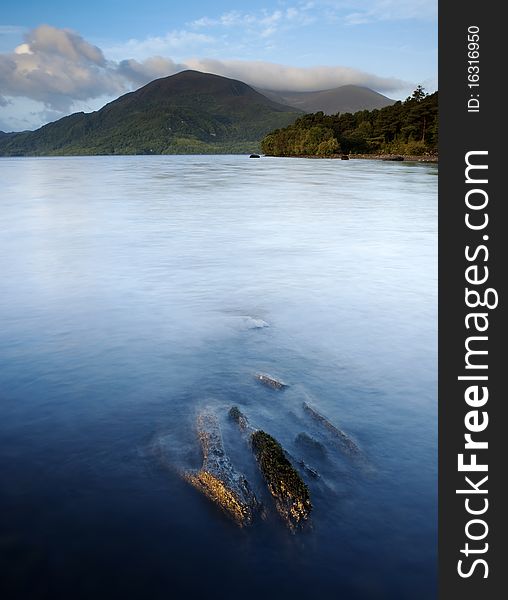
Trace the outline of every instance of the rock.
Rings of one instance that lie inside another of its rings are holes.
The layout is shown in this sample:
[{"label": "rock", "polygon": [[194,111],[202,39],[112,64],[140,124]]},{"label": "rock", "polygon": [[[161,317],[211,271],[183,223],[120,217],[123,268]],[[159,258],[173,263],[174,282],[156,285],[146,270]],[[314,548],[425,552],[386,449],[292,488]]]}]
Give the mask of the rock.
[{"label": "rock", "polygon": [[320,476],[317,470],[311,467],[302,459],[297,459],[292,455],[287,450],[283,449],[284,454],[288,461],[293,464],[297,464],[303,471],[315,479],[318,479]]},{"label": "rock", "polygon": [[304,460],[299,460],[298,464],[306,473],[315,479],[318,479],[320,476],[318,472],[314,469],[308,465],[306,464]]},{"label": "rock", "polygon": [[326,450],[322,443],[317,440],[306,433],[302,432],[296,436],[295,440],[295,444],[299,446],[303,450],[309,454],[316,458],[324,458],[326,455]]},{"label": "rock", "polygon": [[193,472],[185,472],[183,475],[185,479],[215,503],[240,526],[250,525],[256,513],[260,506],[246,478],[235,470],[225,452],[219,423],[215,414],[209,411],[203,411],[198,415],[197,424],[198,436],[201,444],[203,455],[203,464],[200,470]]},{"label": "rock", "polygon": [[344,432],[333,425],[327,418],[322,415],[314,408],[306,402],[303,402],[304,411],[308,414],[319,424],[325,429],[327,430],[338,447],[347,454],[353,457],[361,457],[361,451],[355,442]]},{"label": "rock", "polygon": [[250,316],[242,316],[238,318],[240,318],[243,324],[246,329],[257,329],[266,328],[270,325],[265,321],[261,319],[254,318]]},{"label": "rock", "polygon": [[251,158],[258,158],[259,160],[260,156],[261,155],[256,154],[252,154],[248,157]]},{"label": "rock", "polygon": [[395,156],[392,156],[384,158],[383,160],[388,161],[404,161],[404,157],[399,155]]},{"label": "rock", "polygon": [[349,160],[349,155],[345,154],[342,154],[341,156],[341,160]]},{"label": "rock", "polygon": [[247,417],[243,414],[237,406],[233,406],[229,411],[229,415],[232,420],[236,422],[239,427],[242,431],[247,431],[252,428],[250,428]]},{"label": "rock", "polygon": [[308,519],[312,508],[309,491],[305,483],[286,457],[283,448],[275,439],[264,431],[258,430],[252,434],[251,439],[252,447],[258,463],[269,490],[275,501],[276,508],[289,527],[294,530]]},{"label": "rock", "polygon": [[282,390],[287,387],[287,384],[269,375],[259,373],[254,376],[257,380],[267,386],[277,390]]},{"label": "rock", "polygon": [[[234,406],[229,410],[229,415],[238,425],[241,430],[249,434],[249,439],[262,474],[267,484],[269,491],[274,498],[277,510],[290,529],[294,530],[307,519],[312,508],[308,488],[289,460],[287,454],[279,443],[270,435],[260,430],[256,430],[251,427],[246,416],[242,413],[238,407]],[[301,466],[314,477],[319,477],[318,473],[302,462]]]}]

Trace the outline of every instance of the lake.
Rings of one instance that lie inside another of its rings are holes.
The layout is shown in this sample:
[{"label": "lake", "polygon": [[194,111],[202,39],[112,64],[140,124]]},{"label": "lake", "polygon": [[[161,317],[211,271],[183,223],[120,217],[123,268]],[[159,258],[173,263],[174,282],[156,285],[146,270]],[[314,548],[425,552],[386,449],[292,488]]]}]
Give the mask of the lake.
[{"label": "lake", "polygon": [[[437,518],[437,165],[366,160],[250,159],[243,156],[135,156],[0,159],[0,472],[1,566],[11,595],[34,599],[147,598],[290,598],[427,600],[436,596]],[[247,476],[267,511],[249,528],[240,528],[178,475],[181,470],[200,467],[200,448],[196,433],[196,415],[203,406],[213,409],[221,422],[225,448],[236,468]],[[304,473],[314,507],[305,530],[292,534],[277,515],[248,445],[226,416],[231,405],[238,405],[252,424],[276,437],[293,458],[302,456],[320,475],[316,479]],[[305,400],[358,443],[366,462],[360,466],[345,456],[301,409]],[[308,457],[294,440],[301,431],[322,441],[322,455]],[[290,384],[284,391],[271,390],[254,379],[258,372],[271,374]]]}]

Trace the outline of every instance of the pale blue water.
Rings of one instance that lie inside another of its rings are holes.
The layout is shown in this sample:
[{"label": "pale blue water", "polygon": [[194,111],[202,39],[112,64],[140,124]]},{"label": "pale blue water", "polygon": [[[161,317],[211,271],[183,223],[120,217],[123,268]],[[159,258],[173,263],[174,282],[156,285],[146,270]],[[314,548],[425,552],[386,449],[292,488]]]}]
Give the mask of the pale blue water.
[{"label": "pale blue water", "polygon": [[[222,598],[427,599],[435,597],[436,569],[437,339],[437,168],[433,165],[354,160],[250,159],[240,156],[0,159],[0,486],[2,568],[11,594],[32,598],[188,598],[206,591],[208,598]],[[293,438],[302,430],[319,437],[319,431],[300,409],[305,398],[358,442],[367,458],[369,468],[359,468],[330,445],[325,458],[308,460],[322,477],[308,481],[314,505],[311,526],[293,536],[274,512],[248,448],[226,418],[227,407],[237,403],[253,423],[277,437],[292,455],[299,454]],[[174,469],[199,465],[199,448],[194,429],[195,412],[204,404],[215,406],[224,426],[224,442],[236,466],[247,474],[269,509],[267,519],[240,531],[215,506],[180,479]],[[291,384],[282,394],[263,387],[252,376],[259,371],[275,374]],[[268,328],[248,329],[245,316],[266,320]]]}]

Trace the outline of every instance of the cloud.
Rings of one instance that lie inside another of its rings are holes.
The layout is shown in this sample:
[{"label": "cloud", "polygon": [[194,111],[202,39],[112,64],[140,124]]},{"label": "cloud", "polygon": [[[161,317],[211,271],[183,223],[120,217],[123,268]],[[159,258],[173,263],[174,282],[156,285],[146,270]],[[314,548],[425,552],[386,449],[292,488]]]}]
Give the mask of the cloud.
[{"label": "cloud", "polygon": [[355,7],[359,8],[352,12],[348,12],[344,14],[344,20],[346,24],[353,25],[360,25],[380,21],[419,20],[434,20],[437,16],[437,0],[357,0]]},{"label": "cloud", "polygon": [[171,75],[186,69],[185,65],[176,63],[171,59],[159,56],[155,56],[140,62],[133,59],[122,60],[118,65],[117,72],[127,80],[137,85],[143,85],[155,79]]},{"label": "cloud", "polygon": [[130,57],[134,56],[138,59],[146,59],[155,56],[159,56],[166,53],[173,53],[192,52],[207,45],[212,45],[215,41],[214,37],[206,34],[193,31],[181,30],[174,30],[163,36],[150,36],[144,39],[140,40],[133,38],[124,43],[109,47],[105,49],[105,54],[109,57],[115,60],[122,60],[126,57]]},{"label": "cloud", "polygon": [[219,28],[241,28],[248,33],[256,33],[262,37],[268,37],[281,31],[307,25],[321,19],[332,19],[337,22],[342,22],[348,25],[356,25],[378,21],[395,21],[411,19],[420,20],[436,19],[437,15],[437,0],[357,0],[353,2],[345,0],[318,0],[310,2],[298,2],[291,6],[270,11],[264,9],[248,12],[233,10],[213,18],[205,16],[190,22],[189,26],[196,30]]},{"label": "cloud", "polygon": [[295,91],[311,91],[329,89],[343,85],[352,84],[368,87],[387,93],[413,85],[396,78],[381,77],[361,71],[341,66],[295,67],[260,61],[222,60],[203,58],[192,58],[176,64],[172,59],[161,57],[153,57],[144,61],[124,60],[119,63],[117,72],[134,84],[143,85],[154,79],[171,75],[186,69],[201,71],[243,81],[257,88],[274,90]]},{"label": "cloud", "polygon": [[64,57],[75,63],[91,63],[100,66],[104,66],[106,61],[101,50],[97,47],[84,40],[81,36],[70,30],[64,29],[60,29],[46,25],[42,25],[31,31],[26,36],[26,44],[24,44],[30,54]]},{"label": "cloud", "polygon": [[[177,61],[161,55],[152,55],[142,59],[124,58],[117,60],[107,59],[104,52],[74,31],[42,25],[24,34],[24,42],[8,53],[0,53],[0,106],[5,107],[15,97],[21,111],[25,99],[39,103],[37,111],[29,113],[40,119],[45,115],[52,118],[91,106],[97,108],[99,100],[105,102],[160,77],[168,76],[189,68],[241,80],[258,88],[291,91],[307,91],[333,88],[347,84],[363,85],[387,93],[413,86],[396,78],[383,77],[342,66],[321,66],[301,68],[259,61],[239,60],[217,60],[209,58],[194,58]],[[148,38],[143,50],[160,48],[169,43],[178,44],[202,34],[195,33],[190,36]],[[279,22],[278,11],[264,15],[263,27],[268,28]],[[225,22],[251,18],[244,14],[230,13]],[[130,45],[139,52],[141,41]],[[289,10],[281,11],[286,19]],[[206,35],[199,39],[211,39]]]},{"label": "cloud", "polygon": [[348,84],[354,84],[374,88],[380,91],[390,92],[406,87],[408,83],[395,78],[385,78],[346,67],[338,66],[333,67],[322,66],[302,68],[257,61],[222,61],[210,59],[190,59],[185,62],[190,68],[245,81],[255,87],[274,90],[295,91],[311,91],[329,89]]},{"label": "cloud", "polygon": [[4,96],[21,96],[40,101],[48,107],[62,111],[68,110],[74,99],[84,100],[106,94],[113,95],[120,93],[125,89],[124,83],[116,72],[116,68],[109,65],[100,49],[85,40],[73,31],[43,25],[25,34],[25,42],[17,47],[14,52],[0,54],[0,87]]},{"label": "cloud", "polygon": [[382,77],[347,67],[337,66],[296,67],[260,61],[222,60],[203,58],[193,58],[177,63],[171,59],[162,57],[153,57],[144,61],[124,60],[118,64],[117,72],[134,84],[143,85],[156,78],[171,75],[186,69],[201,71],[243,81],[255,87],[263,89],[291,91],[311,91],[329,89],[343,85],[352,84],[368,87],[387,93],[405,88],[413,84],[396,78]]},{"label": "cloud", "polygon": [[23,33],[23,32],[27,29],[21,26],[9,25],[0,25],[0,35],[19,35]]},{"label": "cloud", "polygon": [[313,7],[313,3],[302,3],[285,9],[281,8],[273,11],[269,11],[265,9],[255,12],[244,12],[237,10],[233,10],[225,13],[215,18],[203,17],[193,21],[188,25],[193,29],[231,28],[241,28],[247,33],[255,33],[265,38],[273,35],[283,29],[288,29],[297,26],[307,25],[315,21],[316,17],[310,12]]}]

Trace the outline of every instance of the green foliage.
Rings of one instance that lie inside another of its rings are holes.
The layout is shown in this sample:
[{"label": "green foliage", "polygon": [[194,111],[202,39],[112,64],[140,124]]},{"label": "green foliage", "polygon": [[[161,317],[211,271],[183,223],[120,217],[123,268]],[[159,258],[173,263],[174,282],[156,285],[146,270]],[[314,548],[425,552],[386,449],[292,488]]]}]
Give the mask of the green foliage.
[{"label": "green foliage", "polygon": [[414,91],[412,95],[409,99],[412,99],[418,102],[422,101],[428,94],[426,93],[424,88],[420,85],[418,85],[416,89]]},{"label": "green foliage", "polygon": [[281,156],[333,156],[341,152],[357,154],[374,153],[391,153],[411,155],[419,155],[437,152],[438,132],[438,92],[431,95],[426,94],[420,85],[405,102],[398,102],[393,105],[371,111],[364,110],[353,114],[349,113],[330,115],[326,115],[321,112],[302,116],[286,128],[271,132],[261,141],[261,151],[268,155]]}]

